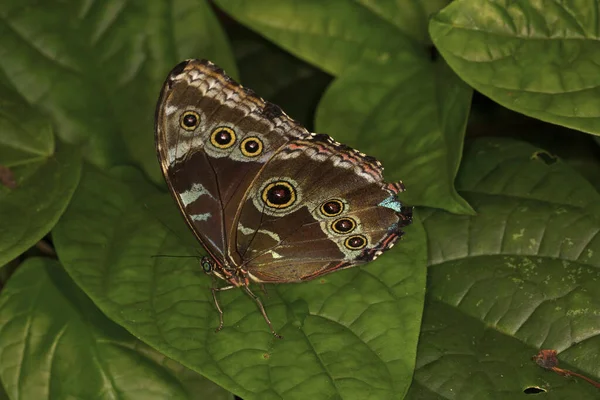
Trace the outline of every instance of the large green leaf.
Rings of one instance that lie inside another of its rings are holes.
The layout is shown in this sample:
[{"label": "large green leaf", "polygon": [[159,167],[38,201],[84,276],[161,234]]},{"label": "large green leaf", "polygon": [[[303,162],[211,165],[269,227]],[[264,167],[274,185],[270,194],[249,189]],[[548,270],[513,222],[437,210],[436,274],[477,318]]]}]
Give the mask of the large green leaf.
[{"label": "large green leaf", "polygon": [[539,119],[600,135],[600,76],[598,68],[600,50],[598,24],[598,0],[543,0],[539,1],[519,0],[456,0],[433,18],[430,27],[430,32],[436,46],[456,73],[474,88],[506,107]]},{"label": "large green leaf", "polygon": [[0,377],[12,400],[81,398],[86,399],[233,399],[230,394],[193,372],[160,354],[137,340],[123,329],[106,318],[69,278],[57,262],[46,259],[31,259],[27,260],[12,277],[0,295]]},{"label": "large green leaf", "polygon": [[570,167],[559,160],[551,162],[540,156],[544,151],[514,140],[480,139],[468,148],[457,182],[460,191],[476,209],[478,216],[458,216],[431,209],[423,211],[429,246],[429,275],[427,305],[419,345],[417,370],[410,398],[482,399],[526,398],[524,390],[537,387],[545,389],[549,399],[580,398],[597,398],[598,390],[583,381],[559,376],[536,365],[530,358],[541,349],[556,349],[559,353],[560,367],[576,371],[597,380],[600,376],[598,360],[600,343],[600,222],[586,210],[590,202],[600,202],[600,195]]},{"label": "large green leaf", "polygon": [[208,4],[203,0],[165,0],[149,2],[144,0],[96,2],[79,1],[65,2],[41,2],[34,0],[5,0],[0,3],[0,69],[7,79],[30,104],[36,104],[50,115],[60,137],[70,143],[84,143],[88,158],[101,165],[108,165],[126,162],[132,158],[143,165],[145,171],[158,180],[160,175],[152,140],[154,109],[160,88],[169,70],[177,63],[186,58],[210,58],[226,68],[230,74],[237,75],[231,53],[223,34]]},{"label": "large green leaf", "polygon": [[313,129],[314,114],[320,97],[331,80],[330,76],[322,71],[298,59],[240,25],[228,31],[232,40],[231,44],[239,67],[241,81],[245,86],[250,87],[265,99],[278,105],[284,109],[288,115],[305,126],[309,130]]},{"label": "large green leaf", "polygon": [[430,14],[447,4],[447,0],[420,1],[410,0],[374,2],[366,0],[331,0],[327,1],[315,0],[296,1],[292,0],[216,0],[215,2],[224,10],[245,25],[253,29],[292,53],[318,66],[332,75],[338,75],[350,67],[358,63],[385,63],[398,54],[411,54],[424,50],[419,48],[419,42],[428,42],[427,33],[427,20]]},{"label": "large green leaf", "polygon": [[147,186],[129,176],[126,182],[91,171],[86,173],[71,205],[54,232],[55,242],[59,256],[71,276],[105,313],[135,335],[173,359],[202,374],[245,399],[352,399],[401,397],[408,387],[412,374],[424,292],[425,262],[424,234],[418,218],[395,249],[368,266],[338,272],[309,283],[267,286],[265,305],[274,326],[284,339],[273,337],[253,302],[239,290],[224,291],[219,297],[225,313],[225,328],[217,334],[218,317],[210,292],[211,280],[203,274],[196,259],[159,257],[154,255],[179,255],[194,254],[181,243],[193,237],[191,233],[181,230],[182,222],[171,199],[163,194],[152,196]]},{"label": "large green leaf", "polygon": [[403,179],[408,191],[401,197],[410,204],[440,207],[456,213],[472,213],[472,209],[454,189],[454,178],[460,162],[471,90],[456,78],[444,63],[431,63],[426,61],[408,60],[404,62],[366,68],[361,66],[348,71],[331,85],[319,106],[316,123],[319,131],[336,133],[335,137],[352,144],[361,150],[382,160],[389,178],[394,180]]},{"label": "large green leaf", "polygon": [[26,105],[7,89],[0,100],[0,166],[7,168],[14,177],[14,184],[0,185],[0,266],[15,258],[45,236],[53,227],[68,204],[79,180],[81,169],[81,162],[79,154],[76,150],[63,145],[56,147],[51,127],[48,121]]},{"label": "large green leaf", "polygon": [[412,204],[439,207],[458,213],[472,213],[472,209],[454,190],[454,178],[460,162],[465,127],[470,105],[471,89],[459,80],[443,61],[432,58],[431,44],[427,36],[427,22],[430,14],[445,5],[445,1],[436,0],[424,2],[411,0],[378,2],[341,0],[327,1],[313,0],[300,2],[275,0],[233,1],[217,1],[217,4],[240,21],[296,55],[339,77],[324,96],[317,111],[316,128],[381,160],[389,172],[388,178],[394,180],[403,179],[409,191],[402,198]]}]

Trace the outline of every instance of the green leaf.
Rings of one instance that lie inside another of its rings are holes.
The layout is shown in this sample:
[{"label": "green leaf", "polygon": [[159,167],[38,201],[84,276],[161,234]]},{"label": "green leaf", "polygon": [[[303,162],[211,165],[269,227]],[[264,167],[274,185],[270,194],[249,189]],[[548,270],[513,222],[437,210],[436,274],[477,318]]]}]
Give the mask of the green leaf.
[{"label": "green leaf", "polygon": [[58,135],[67,142],[84,144],[87,158],[100,165],[112,165],[136,161],[157,181],[161,179],[153,143],[153,121],[155,104],[162,84],[169,70],[177,63],[187,58],[210,58],[224,67],[232,74],[237,75],[232,56],[224,36],[208,4],[203,0],[105,2],[93,3],[85,2],[43,3],[33,0],[7,0],[0,3],[0,67],[9,82],[31,104],[37,105],[51,117]]},{"label": "green leaf", "polygon": [[55,146],[52,128],[49,121],[36,113],[35,109],[30,108],[19,95],[10,90],[10,88],[0,85],[0,165],[11,167],[45,160],[54,153]]},{"label": "green leaf", "polygon": [[282,107],[288,115],[305,126],[309,131],[313,126],[314,113],[320,97],[331,80],[329,75],[287,53],[248,30],[240,26],[238,29],[229,31],[240,72],[241,83],[259,93],[261,97]]},{"label": "green leaf", "polygon": [[456,0],[433,18],[430,25],[430,31],[433,41],[448,63],[460,77],[476,89],[505,107],[539,119],[596,134],[600,134],[600,76],[597,72],[599,39],[596,15],[598,4],[597,0],[565,1],[544,0],[535,2],[524,0]]},{"label": "green leaf", "polygon": [[[318,66],[332,75],[337,75],[358,62],[384,62],[395,54],[414,50],[408,36],[399,30],[393,21],[388,21],[359,2],[344,0],[331,0],[327,1],[313,0],[300,1],[286,0],[255,0],[251,2],[240,0],[215,0],[219,7],[245,25],[257,31],[280,46],[305,60]],[[394,10],[397,15],[401,14],[399,7]]]},{"label": "green leaf", "polygon": [[3,290],[0,298],[0,377],[12,399],[62,399],[66,398],[101,399],[123,398],[134,399],[233,399],[230,394],[205,379],[145,345],[105,317],[69,278],[57,262],[46,259],[30,258],[16,272]]},{"label": "green leaf", "polygon": [[349,71],[333,83],[321,101],[317,116],[317,126],[320,131],[329,132],[338,140],[351,144],[366,153],[374,155],[383,162],[389,179],[396,180],[402,179],[408,189],[401,197],[406,203],[443,208],[455,213],[473,213],[472,207],[454,190],[454,178],[459,166],[471,93],[470,89],[456,78],[446,65],[409,59],[404,62],[384,66],[358,67]]},{"label": "green leaf", "polygon": [[[126,183],[90,170],[85,175],[71,205],[54,232],[57,251],[68,272],[106,315],[158,350],[247,400],[256,399],[337,398],[346,399],[385,398],[400,396],[407,390],[412,373],[420,321],[425,275],[424,233],[418,218],[395,249],[368,266],[341,271],[308,283],[267,286],[268,296],[261,296],[275,328],[285,339],[277,339],[273,337],[253,302],[240,290],[231,290],[218,294],[225,316],[225,327],[217,334],[218,316],[210,292],[211,280],[204,275],[196,259],[159,257],[152,256],[194,254],[182,245],[180,235],[181,218],[172,221],[170,214],[176,211],[174,202],[164,194],[151,196],[130,179]],[[158,220],[154,217],[162,202],[163,206]],[[191,233],[185,232],[186,238],[192,238]]]},{"label": "green leaf", "polygon": [[525,398],[524,389],[540,386],[552,399],[597,397],[597,389],[581,380],[566,378],[540,368],[530,359],[541,349],[555,349],[559,352],[560,367],[578,372],[598,381],[598,350],[600,346],[600,240],[600,222],[587,212],[587,204],[600,201],[600,195],[571,168],[559,160],[549,164],[538,155],[544,150],[511,140],[481,139],[469,146],[457,182],[459,190],[477,211],[478,216],[458,216],[431,209],[423,211],[429,246],[429,273],[427,303],[419,345],[417,369],[412,395],[423,394],[423,387],[443,398]]},{"label": "green leaf", "polygon": [[600,196],[594,186],[561,159],[541,149],[524,142],[510,139],[495,138],[476,141],[465,150],[465,158],[461,168],[461,172],[457,178],[457,185],[461,191],[474,191],[501,196],[514,196],[568,205],[580,208],[585,208],[592,204],[600,202]]},{"label": "green leaf", "polygon": [[14,97],[6,96],[0,102],[0,163],[15,185],[0,185],[0,261],[0,267],[32,246],[46,235],[54,226],[66,208],[79,181],[81,169],[81,159],[78,151],[62,144],[56,148],[49,122]]},{"label": "green leaf", "polygon": [[405,181],[408,191],[402,198],[408,203],[443,208],[456,213],[473,213],[471,207],[458,195],[453,186],[455,177],[460,161],[465,128],[470,106],[471,90],[454,75],[444,62],[433,61],[426,29],[429,15],[444,5],[445,1],[422,2],[411,0],[396,2],[386,1],[380,2],[337,0],[324,2],[316,0],[298,2],[277,0],[233,1],[215,1],[235,18],[299,57],[338,77],[324,96],[318,108],[316,126],[318,131],[328,133],[336,139],[380,159],[390,173],[391,179]]}]

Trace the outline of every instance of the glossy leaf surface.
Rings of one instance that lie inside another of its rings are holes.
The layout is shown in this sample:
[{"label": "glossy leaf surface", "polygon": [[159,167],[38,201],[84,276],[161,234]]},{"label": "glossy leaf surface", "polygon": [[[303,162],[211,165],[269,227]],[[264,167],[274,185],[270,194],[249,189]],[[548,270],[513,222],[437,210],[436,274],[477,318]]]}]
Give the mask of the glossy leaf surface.
[{"label": "glossy leaf surface", "polygon": [[71,276],[106,314],[135,335],[173,359],[198,372],[245,399],[336,397],[349,399],[369,397],[384,398],[406,392],[411,378],[420,323],[425,274],[424,232],[417,218],[395,249],[368,266],[334,273],[308,283],[267,285],[268,296],[262,296],[275,329],[284,336],[283,340],[273,337],[253,302],[241,291],[231,290],[218,294],[225,313],[225,328],[217,334],[218,316],[210,293],[211,279],[204,274],[196,258],[152,257],[158,255],[199,255],[183,245],[195,241],[184,225],[172,199],[166,194],[152,194],[152,188],[130,176],[124,181],[92,171],[85,174],[71,205],[55,231],[55,241],[60,258]]}]

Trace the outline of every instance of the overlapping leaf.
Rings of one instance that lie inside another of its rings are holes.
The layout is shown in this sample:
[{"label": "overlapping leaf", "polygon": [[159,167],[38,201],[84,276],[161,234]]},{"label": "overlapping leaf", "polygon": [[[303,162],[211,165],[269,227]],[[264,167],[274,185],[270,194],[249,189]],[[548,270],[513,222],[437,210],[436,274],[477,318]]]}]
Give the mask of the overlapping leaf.
[{"label": "overlapping leaf", "polygon": [[159,176],[152,139],[154,109],[160,88],[169,70],[177,63],[187,58],[210,58],[225,67],[230,74],[237,75],[227,42],[208,4],[203,0],[165,0],[150,2],[139,0],[125,2],[93,3],[85,2],[43,3],[33,0],[8,0],[0,3],[0,69],[7,79],[30,104],[35,104],[50,115],[60,137],[70,143],[84,143],[88,158],[101,165],[112,165],[135,160],[157,181]]},{"label": "overlapping leaf", "polygon": [[476,89],[506,107],[539,119],[596,134],[600,134],[600,76],[598,72],[599,57],[598,4],[597,0],[565,1],[546,0],[533,2],[526,0],[456,0],[431,21],[430,32],[436,46],[453,69],[464,80]]},{"label": "overlapping leaf", "polygon": [[60,258],[72,277],[105,313],[135,335],[170,357],[195,370],[247,400],[260,399],[342,398],[352,399],[400,397],[408,387],[412,373],[422,305],[425,255],[423,232],[417,220],[394,250],[370,265],[338,272],[309,283],[282,285],[268,285],[265,305],[276,330],[284,336],[283,341],[272,336],[253,302],[239,290],[230,290],[219,295],[225,314],[225,328],[215,334],[218,318],[210,292],[211,280],[203,274],[196,259],[159,257],[152,256],[197,254],[180,244],[194,237],[186,231],[171,199],[166,195],[151,195],[148,187],[129,178],[126,183],[91,171],[85,176],[67,212],[53,234]]},{"label": "overlapping leaf", "polygon": [[369,67],[368,71],[362,66],[346,72],[344,76],[334,82],[322,100],[317,115],[317,125],[322,132],[341,132],[340,140],[351,143],[368,154],[376,155],[386,166],[386,177],[393,180],[402,179],[408,190],[402,197],[407,203],[440,207],[454,212],[467,213],[472,211],[470,207],[454,189],[454,179],[461,157],[463,137],[471,94],[467,86],[457,80],[443,62],[439,65],[413,60],[400,67],[396,64]]},{"label": "overlapping leaf", "polygon": [[600,343],[600,223],[588,210],[587,204],[600,201],[600,195],[572,169],[555,158],[553,163],[539,156],[545,152],[530,145],[510,140],[482,139],[469,146],[457,182],[459,189],[477,211],[477,216],[457,216],[430,209],[424,214],[429,246],[429,263],[428,304],[419,345],[418,366],[411,395],[417,398],[429,392],[429,398],[459,399],[477,394],[478,398],[519,398],[527,388],[538,387],[548,391],[548,398],[594,398],[598,391],[587,383],[559,376],[538,367],[531,359],[541,348],[558,350],[562,368],[574,370],[596,379],[600,377],[597,358]]},{"label": "overlapping leaf", "polygon": [[247,29],[240,26],[239,28],[229,33],[232,39],[232,45],[240,73],[240,78],[244,85],[251,88],[258,93],[265,99],[282,107],[288,115],[311,130],[313,129],[314,114],[319,100],[326,87],[331,82],[331,77],[322,71],[298,59],[256,35]]},{"label": "overlapping leaf", "polygon": [[29,259],[21,266],[3,290],[0,299],[0,377],[12,399],[63,399],[68,397],[90,399],[118,398],[137,399],[232,399],[232,395],[193,372],[172,361],[143,344],[104,316],[70,279],[57,262],[44,259]]},{"label": "overlapping leaf", "polygon": [[78,183],[81,169],[81,161],[78,152],[65,146],[56,146],[49,121],[37,114],[36,110],[28,107],[16,95],[6,88],[0,87],[0,93],[4,94],[0,100],[0,166],[3,177],[0,186],[0,266],[4,265],[40,240],[51,230],[66,207]]},{"label": "overlapping leaf", "polygon": [[471,90],[458,79],[441,60],[437,60],[431,50],[426,28],[429,15],[444,5],[445,1],[420,2],[408,0],[394,3],[341,0],[327,1],[258,0],[250,2],[229,0],[216,3],[240,21],[296,55],[338,77],[322,100],[318,110],[316,129],[380,159],[387,168],[389,180],[402,179],[409,189],[403,198],[413,204],[435,206],[459,213],[471,213],[472,209],[456,192],[453,185],[461,154],[465,126],[470,103]]}]

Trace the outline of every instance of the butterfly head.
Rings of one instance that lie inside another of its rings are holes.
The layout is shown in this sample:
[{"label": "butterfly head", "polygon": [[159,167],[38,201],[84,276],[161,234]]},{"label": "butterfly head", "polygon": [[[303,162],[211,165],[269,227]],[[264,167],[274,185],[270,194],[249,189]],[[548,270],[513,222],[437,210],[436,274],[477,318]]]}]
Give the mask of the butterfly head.
[{"label": "butterfly head", "polygon": [[200,263],[203,270],[207,275],[211,275],[223,280],[236,287],[247,286],[250,284],[249,275],[245,269],[237,267],[238,268],[232,268],[226,265],[222,265],[220,264],[210,256],[204,256]]},{"label": "butterfly head", "polygon": [[215,268],[215,262],[210,257],[206,256],[204,256],[201,260],[201,264],[203,271],[207,274],[212,274]]}]

